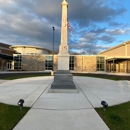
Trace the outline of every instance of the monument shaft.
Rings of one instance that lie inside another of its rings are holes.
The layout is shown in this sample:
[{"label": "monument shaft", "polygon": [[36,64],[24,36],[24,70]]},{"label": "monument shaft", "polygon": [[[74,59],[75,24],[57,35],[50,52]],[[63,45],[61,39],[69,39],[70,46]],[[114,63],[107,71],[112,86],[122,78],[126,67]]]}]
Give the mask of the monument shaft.
[{"label": "monument shaft", "polygon": [[61,45],[67,45],[67,37],[68,39],[67,32],[67,11],[68,3],[67,2],[63,2],[62,4],[61,2],[62,8],[62,14],[61,27]]},{"label": "monument shaft", "polygon": [[68,44],[68,40],[67,25],[67,14],[68,2],[67,4],[66,0],[63,0],[62,4],[61,2],[62,12],[61,27],[61,43],[59,47],[58,62],[58,70],[69,70],[69,55],[68,51],[69,49]]}]

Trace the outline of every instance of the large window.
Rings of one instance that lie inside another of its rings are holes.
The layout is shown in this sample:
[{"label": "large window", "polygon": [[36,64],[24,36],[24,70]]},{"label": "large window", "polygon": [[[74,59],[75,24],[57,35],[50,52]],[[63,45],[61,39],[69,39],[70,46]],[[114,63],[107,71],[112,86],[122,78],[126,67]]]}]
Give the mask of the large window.
[{"label": "large window", "polygon": [[104,71],[104,70],[105,64],[104,66],[105,62],[105,58],[100,56],[98,56],[97,59],[97,71]]},{"label": "large window", "polygon": [[53,57],[51,56],[46,56],[45,65],[45,70],[53,70]]},{"label": "large window", "polygon": [[14,55],[13,59],[14,57],[14,69],[17,70],[21,70],[21,66],[22,56],[20,55]]},{"label": "large window", "polygon": [[74,70],[74,56],[70,56],[69,61],[69,70]]}]

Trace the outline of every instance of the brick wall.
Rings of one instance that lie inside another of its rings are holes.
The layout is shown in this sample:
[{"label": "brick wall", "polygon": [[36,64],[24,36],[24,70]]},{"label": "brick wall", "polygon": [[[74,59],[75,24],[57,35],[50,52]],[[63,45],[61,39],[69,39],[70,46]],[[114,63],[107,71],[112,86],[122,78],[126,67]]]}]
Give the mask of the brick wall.
[{"label": "brick wall", "polygon": [[83,70],[83,56],[73,56],[75,57],[74,62],[74,71],[78,72],[82,72]]},{"label": "brick wall", "polygon": [[44,71],[45,69],[45,56],[41,55],[23,55],[22,58],[22,70],[35,71]]},{"label": "brick wall", "polygon": [[[43,55],[23,55],[22,58],[22,70],[35,71],[45,71],[45,57],[47,56]],[[96,56],[89,56],[75,55],[74,58],[75,56],[74,67],[74,71],[77,72],[95,72],[96,70]],[[55,72],[58,68],[58,59],[57,55],[54,55],[54,70]]]},{"label": "brick wall", "polygon": [[96,70],[96,56],[83,56],[83,71],[86,72],[95,72]]},{"label": "brick wall", "polygon": [[95,72],[96,70],[96,56],[82,56],[78,55],[80,56],[75,56],[75,64],[74,71],[79,72]]}]

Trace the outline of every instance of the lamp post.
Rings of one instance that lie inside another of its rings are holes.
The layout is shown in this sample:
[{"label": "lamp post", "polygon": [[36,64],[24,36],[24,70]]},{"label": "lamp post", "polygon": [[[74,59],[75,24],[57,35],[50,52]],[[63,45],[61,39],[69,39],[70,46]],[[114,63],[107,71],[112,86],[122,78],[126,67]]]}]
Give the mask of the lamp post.
[{"label": "lamp post", "polygon": [[54,33],[55,29],[56,28],[52,27],[53,31],[53,45],[52,58],[52,62],[53,60],[52,65],[52,74],[51,75],[55,74],[54,73]]}]

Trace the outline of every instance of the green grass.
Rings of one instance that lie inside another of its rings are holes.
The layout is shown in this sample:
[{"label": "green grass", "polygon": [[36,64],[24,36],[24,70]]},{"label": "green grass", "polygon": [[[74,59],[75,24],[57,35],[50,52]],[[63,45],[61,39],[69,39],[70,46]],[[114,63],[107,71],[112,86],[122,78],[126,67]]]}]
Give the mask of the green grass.
[{"label": "green grass", "polygon": [[[124,78],[120,76],[109,75],[97,74],[82,73],[73,73],[74,76],[83,76],[90,77],[99,78],[113,80],[124,80]],[[10,80],[22,78],[32,77],[43,76],[51,76],[51,74],[50,73],[46,73],[32,74],[26,74],[25,72],[25,75],[15,76],[11,76],[3,79],[8,80]]]},{"label": "green grass", "polygon": [[113,80],[122,80],[124,79],[120,76],[108,75],[103,74],[105,75],[101,74],[96,74],[82,73],[73,73],[74,76],[83,76],[90,77],[99,78]]},{"label": "green grass", "polygon": [[22,118],[27,112],[30,108],[24,107],[21,111],[20,108],[17,106],[8,105],[1,103],[0,104],[0,130],[12,130],[14,127]]},{"label": "green grass", "polygon": [[13,76],[5,78],[3,79],[7,80],[10,80],[22,78],[34,77],[43,76],[52,76],[48,73],[44,73],[46,74],[31,74],[18,76]]},{"label": "green grass", "polygon": [[130,102],[126,102],[128,103],[125,103],[118,105],[110,107],[107,108],[105,112],[103,109],[104,108],[97,108],[95,109],[107,125],[110,129],[111,130],[130,130]]}]

